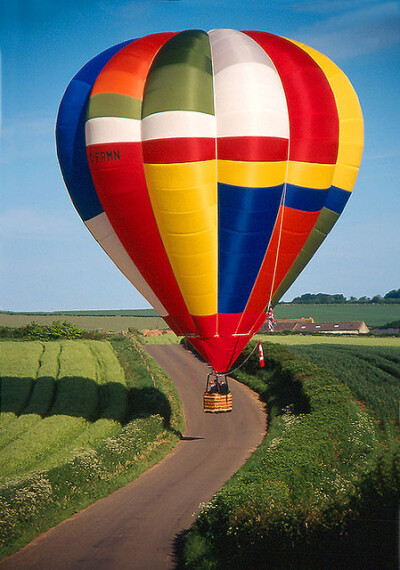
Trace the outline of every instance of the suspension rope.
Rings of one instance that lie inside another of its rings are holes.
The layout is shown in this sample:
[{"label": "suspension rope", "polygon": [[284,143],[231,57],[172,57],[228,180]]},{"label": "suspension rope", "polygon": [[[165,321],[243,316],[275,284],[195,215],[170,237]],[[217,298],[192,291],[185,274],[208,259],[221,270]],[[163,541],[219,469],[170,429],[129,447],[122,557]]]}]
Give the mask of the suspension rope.
[{"label": "suspension rope", "polygon": [[286,181],[284,185],[284,190],[282,195],[282,199],[280,205],[280,210],[282,207],[282,211],[279,229],[277,250],[274,262],[274,266],[269,297],[267,307],[267,311],[270,309],[275,283],[280,248],[283,228],[283,223],[284,211],[283,209],[285,205],[287,184]]},{"label": "suspension rope", "polygon": [[287,190],[287,179],[289,167],[290,157],[290,137],[289,135],[288,144],[288,148],[286,165],[284,186],[282,194],[280,203],[279,210],[282,208],[281,220],[280,221],[278,241],[275,259],[274,263],[274,267],[269,297],[267,307],[267,311],[269,311],[273,294],[276,276],[278,261],[279,254],[280,250],[283,227],[284,209],[286,200]]},{"label": "suspension rope", "polygon": [[[287,177],[289,168],[290,150],[290,137],[289,135],[287,158],[286,163],[285,176],[285,180],[279,206],[278,215],[281,210],[281,217],[279,225],[278,242],[274,262],[274,267],[272,277],[271,285],[269,294],[268,301],[265,311],[268,312],[270,308],[275,284],[278,261],[281,244],[281,241],[283,229],[284,208],[286,200],[287,188]],[[245,313],[245,309],[241,316],[238,324],[236,328],[236,334],[239,329],[243,319]],[[237,345],[238,339],[235,345],[235,350]],[[268,248],[268,246],[265,254],[266,255]],[[262,265],[261,263],[260,270],[261,270]],[[256,280],[257,282],[258,274]],[[236,368],[232,370],[236,370]]]},{"label": "suspension rope", "polygon": [[[278,241],[274,263],[274,268],[272,278],[270,291],[267,305],[266,310],[268,312],[271,306],[271,302],[275,283],[278,261],[279,253],[281,244],[281,240],[283,228],[283,208],[285,205],[287,189],[287,184],[286,180],[287,176],[289,161],[289,148],[288,149],[288,158],[286,166],[286,170],[285,181],[279,207],[279,211],[282,209],[281,217],[279,227]],[[229,373],[231,373],[239,369],[250,357],[256,348],[257,344],[256,344],[253,350],[246,360],[239,366],[231,370]],[[236,341],[234,350],[231,357],[228,368],[232,361],[239,339],[239,337]],[[238,324],[236,331],[237,332],[243,319],[245,311],[243,311]],[[290,148],[290,139],[289,141],[289,146]]]},{"label": "suspension rope", "polygon": [[229,374],[228,375],[236,371],[242,367],[249,359],[252,355],[256,349],[257,347],[257,343],[256,343],[253,349],[246,359],[239,365],[228,372],[225,374]]}]

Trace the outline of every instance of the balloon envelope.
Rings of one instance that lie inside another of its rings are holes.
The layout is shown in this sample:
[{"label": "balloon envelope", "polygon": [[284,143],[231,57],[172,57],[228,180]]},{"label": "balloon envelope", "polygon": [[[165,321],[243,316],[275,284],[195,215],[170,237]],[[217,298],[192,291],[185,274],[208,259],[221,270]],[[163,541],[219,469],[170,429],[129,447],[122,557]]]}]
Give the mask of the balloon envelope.
[{"label": "balloon envelope", "polygon": [[352,191],[360,164],[363,144],[363,120],[357,97],[345,74],[326,57],[303,44],[264,32],[225,30],[190,30],[177,33],[160,33],[118,44],[95,57],[79,71],[70,83],[61,102],[56,126],[57,150],[61,169],[74,205],[91,233],[130,281],[178,334],[185,335],[218,373],[227,371],[265,319],[265,309],[277,302],[311,258],[340,215]]}]

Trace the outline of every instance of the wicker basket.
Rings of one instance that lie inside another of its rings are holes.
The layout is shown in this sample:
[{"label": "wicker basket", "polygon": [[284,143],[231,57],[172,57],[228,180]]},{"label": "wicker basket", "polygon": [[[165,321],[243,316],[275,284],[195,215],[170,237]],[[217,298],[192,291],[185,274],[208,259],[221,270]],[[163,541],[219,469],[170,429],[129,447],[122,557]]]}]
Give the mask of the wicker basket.
[{"label": "wicker basket", "polygon": [[204,394],[204,400],[203,398],[204,406],[204,412],[210,412],[214,413],[219,412],[230,412],[232,409],[232,395],[230,391],[227,395],[223,395],[216,393],[211,393],[207,391]]}]

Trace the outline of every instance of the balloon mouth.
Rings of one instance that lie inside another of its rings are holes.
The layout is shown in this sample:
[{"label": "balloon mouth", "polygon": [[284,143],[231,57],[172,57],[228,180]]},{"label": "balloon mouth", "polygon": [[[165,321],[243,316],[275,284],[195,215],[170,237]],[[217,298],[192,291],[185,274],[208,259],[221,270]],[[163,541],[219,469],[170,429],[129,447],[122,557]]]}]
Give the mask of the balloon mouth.
[{"label": "balloon mouth", "polygon": [[183,335],[188,339],[193,339],[206,340],[218,338],[227,338],[228,336],[231,338],[237,338],[253,336],[254,333],[242,333],[227,335],[222,335],[217,334],[213,335],[200,335],[191,333]]},{"label": "balloon mouth", "polygon": [[208,362],[209,362],[215,373],[220,374],[226,374],[231,370],[235,362],[244,348],[248,344],[254,333],[248,333],[246,334],[235,334],[227,336],[217,335],[209,336],[189,335],[185,335],[185,337],[200,355]]}]

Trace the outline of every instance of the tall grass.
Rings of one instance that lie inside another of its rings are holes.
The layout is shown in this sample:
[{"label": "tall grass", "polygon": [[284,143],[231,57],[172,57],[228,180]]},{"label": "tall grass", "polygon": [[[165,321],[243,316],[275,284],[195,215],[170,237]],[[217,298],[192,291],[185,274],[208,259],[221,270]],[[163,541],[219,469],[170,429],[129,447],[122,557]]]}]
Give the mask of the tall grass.
[{"label": "tall grass", "polygon": [[[350,391],[336,376],[333,370],[319,367],[277,345],[269,345],[265,350],[268,365],[262,371],[257,367],[257,359],[253,356],[237,374],[240,380],[259,392],[268,407],[270,427],[266,438],[244,466],[204,508],[187,537],[182,564],[187,568],[247,568],[251,569],[376,568],[397,568],[397,506],[400,496],[400,448],[394,444],[388,449],[380,444],[380,437],[375,422],[354,400]],[[375,519],[387,521],[378,526]]]},{"label": "tall grass", "polygon": [[320,365],[334,370],[339,379],[349,386],[356,399],[365,404],[373,412],[374,416],[390,440],[399,436],[400,368],[400,351],[393,347],[363,347],[314,345],[312,346],[293,346],[292,350]]}]

